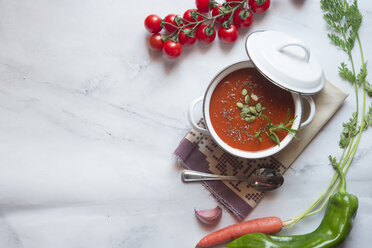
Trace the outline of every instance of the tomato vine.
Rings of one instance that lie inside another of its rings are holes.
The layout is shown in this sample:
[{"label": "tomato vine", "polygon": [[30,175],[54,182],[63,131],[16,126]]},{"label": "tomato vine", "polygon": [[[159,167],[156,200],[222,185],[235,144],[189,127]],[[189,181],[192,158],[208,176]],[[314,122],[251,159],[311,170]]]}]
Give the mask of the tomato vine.
[{"label": "tomato vine", "polygon": [[[182,47],[193,45],[197,40],[203,44],[208,44],[214,41],[217,33],[219,38],[223,43],[230,44],[236,41],[239,33],[238,28],[247,28],[253,23],[253,13],[263,13],[270,7],[270,0],[228,0],[220,5],[214,0],[196,0],[195,2],[197,9],[188,9],[182,17],[174,14],[169,14],[163,19],[156,15],[152,14],[146,17],[144,24],[147,30],[155,35],[151,36],[149,41],[151,50],[162,51],[169,58],[173,59],[178,57],[182,52]],[[159,42],[158,37],[160,34],[162,42]],[[156,36],[156,42],[153,41]],[[166,48],[163,44],[167,44]]]}]

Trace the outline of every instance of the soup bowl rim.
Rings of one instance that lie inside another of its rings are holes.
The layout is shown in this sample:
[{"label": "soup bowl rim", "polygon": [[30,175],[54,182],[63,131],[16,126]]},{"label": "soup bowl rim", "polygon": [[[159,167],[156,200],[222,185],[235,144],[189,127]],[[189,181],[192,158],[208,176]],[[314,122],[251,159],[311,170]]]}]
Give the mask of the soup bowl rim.
[{"label": "soup bowl rim", "polygon": [[[219,137],[213,126],[211,121],[209,108],[212,95],[217,85],[221,82],[223,78],[235,71],[246,68],[254,68],[257,70],[251,60],[244,60],[230,65],[221,70],[211,81],[208,86],[203,97],[203,116],[206,129],[214,141],[225,151],[231,154],[242,158],[253,159],[262,158],[274,155],[284,149],[293,140],[293,136],[289,134],[280,142],[280,146],[276,145],[273,147],[267,149],[256,151],[248,151],[235,148],[229,145]],[[295,113],[296,118],[293,123],[292,128],[297,130],[301,128],[301,120],[303,112],[302,96],[298,93],[290,92],[294,103]]]}]

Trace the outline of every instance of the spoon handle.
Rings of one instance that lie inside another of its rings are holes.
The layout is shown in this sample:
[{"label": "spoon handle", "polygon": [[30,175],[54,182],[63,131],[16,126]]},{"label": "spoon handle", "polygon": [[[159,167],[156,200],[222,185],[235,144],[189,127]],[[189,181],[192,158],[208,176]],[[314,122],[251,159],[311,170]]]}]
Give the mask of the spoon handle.
[{"label": "spoon handle", "polygon": [[228,176],[218,175],[200,172],[196,171],[188,170],[183,170],[182,175],[182,180],[185,182],[192,182],[206,180],[217,180],[236,181],[253,181],[253,179],[249,177],[232,176]]}]

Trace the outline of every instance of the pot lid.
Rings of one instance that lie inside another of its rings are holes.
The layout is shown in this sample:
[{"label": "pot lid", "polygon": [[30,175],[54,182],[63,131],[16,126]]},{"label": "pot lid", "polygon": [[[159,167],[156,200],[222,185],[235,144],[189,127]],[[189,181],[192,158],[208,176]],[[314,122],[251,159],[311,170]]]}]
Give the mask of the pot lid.
[{"label": "pot lid", "polygon": [[311,95],[320,91],[324,86],[324,73],[317,59],[310,51],[309,47],[301,41],[284,33],[276,31],[257,31],[252,33],[247,37],[246,44],[246,50],[248,55],[258,70],[267,78],[275,84],[282,88],[286,89],[290,91],[307,95]]}]

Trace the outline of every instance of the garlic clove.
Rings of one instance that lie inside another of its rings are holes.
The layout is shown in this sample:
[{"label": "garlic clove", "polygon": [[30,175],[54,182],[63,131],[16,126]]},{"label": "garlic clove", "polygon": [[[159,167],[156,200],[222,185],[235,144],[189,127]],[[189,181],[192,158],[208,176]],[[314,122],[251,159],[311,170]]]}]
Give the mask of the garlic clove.
[{"label": "garlic clove", "polygon": [[202,210],[198,210],[194,209],[195,213],[195,214],[200,221],[206,224],[216,224],[219,220],[222,214],[222,210],[221,207],[217,206],[216,208],[212,209]]}]

